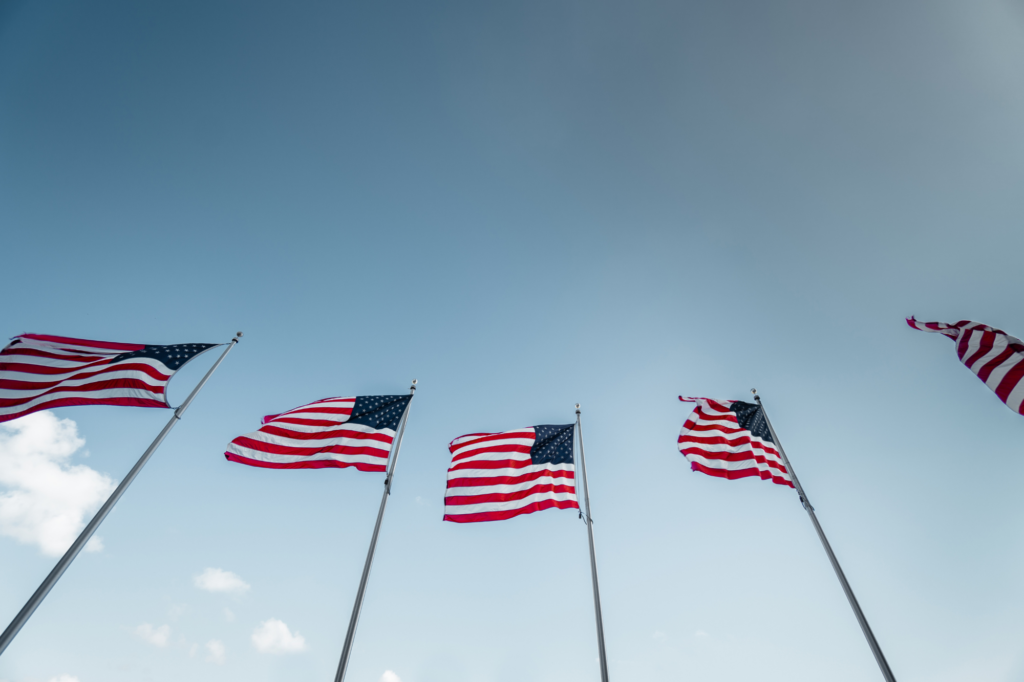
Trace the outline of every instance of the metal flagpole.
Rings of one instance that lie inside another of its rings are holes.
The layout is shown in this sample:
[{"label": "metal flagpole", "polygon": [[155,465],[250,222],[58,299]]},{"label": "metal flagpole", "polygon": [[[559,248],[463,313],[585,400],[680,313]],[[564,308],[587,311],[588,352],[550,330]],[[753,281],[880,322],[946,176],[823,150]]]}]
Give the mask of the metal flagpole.
[{"label": "metal flagpole", "polygon": [[580,405],[576,403],[576,428],[579,435],[579,446],[586,521],[590,553],[590,561],[593,589],[601,678],[602,682],[608,682],[609,678],[608,672],[599,589],[595,547],[590,506],[584,450],[582,435]]},{"label": "metal flagpole", "polygon": [[[394,442],[394,453],[389,464],[385,480],[385,488],[368,551],[357,593],[336,675],[335,682],[343,682],[351,653],[364,595],[386,506],[390,493],[394,472],[398,458],[411,404],[411,396],[401,422],[397,437]],[[410,395],[414,396],[418,381],[414,379],[410,388]]]},{"label": "metal flagpole", "polygon": [[816,516],[814,510],[797,477],[771,424],[760,398],[755,389],[751,390],[765,420],[772,438],[778,448],[784,464],[791,477],[802,504],[809,516],[852,608],[886,682],[897,682],[847,580]]},{"label": "metal flagpole", "polygon": [[239,331],[236,337],[230,341],[222,354],[181,405],[175,409],[172,417],[71,546],[65,553],[0,637],[0,656],[5,650],[79,553],[132,482],[179,420],[185,411],[230,351],[243,335]]}]

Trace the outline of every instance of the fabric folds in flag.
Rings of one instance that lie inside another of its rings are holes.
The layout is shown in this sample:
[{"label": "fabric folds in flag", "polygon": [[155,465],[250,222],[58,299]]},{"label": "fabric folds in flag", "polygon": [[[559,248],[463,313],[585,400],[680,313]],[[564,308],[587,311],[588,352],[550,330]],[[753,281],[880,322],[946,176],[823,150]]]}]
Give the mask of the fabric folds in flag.
[{"label": "fabric folds in flag", "polygon": [[166,400],[166,387],[174,373],[190,360],[216,344],[147,345],[106,342],[47,335],[25,334],[15,337],[0,353],[0,422],[8,421],[40,410],[77,405],[115,405],[160,408],[170,407]]},{"label": "fabric folds in flag", "polygon": [[456,438],[448,445],[453,459],[448,472],[444,520],[461,523],[502,520],[550,508],[579,508],[575,490],[573,450],[574,424],[537,426],[499,433],[473,433]]},{"label": "fabric folds in flag", "polygon": [[399,423],[411,399],[411,394],[328,398],[302,406],[281,414],[265,416],[260,430],[236,438],[229,444],[225,457],[230,461],[257,467],[284,469],[353,467],[361,471],[384,472]]},{"label": "fabric folds in flag", "polygon": [[922,331],[940,333],[954,340],[956,344],[956,351],[960,361],[979,377],[999,398],[1009,408],[1015,412],[1024,415],[1024,342],[998,329],[973,321],[962,321],[952,324],[936,322],[921,322],[912,317],[906,319],[909,326]]},{"label": "fabric folds in flag", "polygon": [[736,479],[754,476],[782,485],[793,486],[790,476],[772,439],[765,419],[758,405],[741,401],[715,400],[704,398],[685,398],[680,396],[680,401],[696,403],[696,407],[684,424],[678,439],[678,448],[690,463],[692,470],[727,479]]}]

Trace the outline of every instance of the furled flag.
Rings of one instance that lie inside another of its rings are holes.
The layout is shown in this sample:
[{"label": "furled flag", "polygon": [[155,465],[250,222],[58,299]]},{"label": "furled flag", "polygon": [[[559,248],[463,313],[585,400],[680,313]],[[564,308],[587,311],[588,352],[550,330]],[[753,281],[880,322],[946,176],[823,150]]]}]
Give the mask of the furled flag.
[{"label": "furled flag", "polygon": [[575,491],[573,449],[574,424],[537,426],[501,433],[475,433],[462,436],[450,442],[449,449],[453,457],[448,473],[444,520],[462,523],[501,520],[550,508],[579,508]]},{"label": "furled flag", "polygon": [[412,395],[385,395],[333,398],[323,399],[280,414],[265,416],[260,430],[236,438],[231,442],[225,455],[228,460],[252,466],[284,469],[353,467],[361,471],[384,472],[396,430]]},{"label": "furled flag", "polygon": [[906,322],[913,328],[923,331],[940,333],[956,341],[956,350],[961,362],[974,372],[1011,410],[1024,416],[1024,342],[998,329],[972,321],[960,321],[954,324],[935,322],[920,322],[911,316]]},{"label": "furled flag", "polygon": [[47,335],[26,334],[15,337],[0,353],[0,423],[42,410],[73,405],[116,405],[161,408],[171,407],[166,400],[166,386],[176,371],[194,357],[217,344],[146,345],[104,342]]},{"label": "furled flag", "polygon": [[765,418],[758,405],[739,401],[722,401],[703,398],[685,398],[680,396],[680,401],[697,403],[696,407],[684,424],[678,439],[678,449],[691,463],[692,470],[727,479],[736,479],[755,475],[781,485],[793,486],[790,476],[772,439]]}]

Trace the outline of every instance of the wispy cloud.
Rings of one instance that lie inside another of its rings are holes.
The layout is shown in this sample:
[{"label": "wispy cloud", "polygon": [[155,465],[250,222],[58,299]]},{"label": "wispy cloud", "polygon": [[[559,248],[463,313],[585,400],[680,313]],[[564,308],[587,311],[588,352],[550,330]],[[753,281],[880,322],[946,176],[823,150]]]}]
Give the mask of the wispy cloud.
[{"label": "wispy cloud", "polygon": [[80,682],[79,678],[75,676],[67,674],[63,674],[56,677],[51,678],[48,682]]},{"label": "wispy cloud", "polygon": [[135,630],[136,635],[148,642],[159,647],[163,647],[168,644],[170,637],[170,629],[169,625],[163,625],[155,628],[147,622],[138,626]]},{"label": "wispy cloud", "polygon": [[394,672],[390,670],[386,670],[381,677],[379,682],[401,682],[399,676]]},{"label": "wispy cloud", "polygon": [[196,587],[210,592],[243,593],[250,589],[250,585],[245,582],[235,573],[217,568],[210,567],[205,569],[202,573],[194,577],[194,583]]},{"label": "wispy cloud", "polygon": [[205,661],[217,664],[223,664],[225,661],[225,654],[226,650],[225,646],[221,641],[215,640],[211,640],[205,644],[208,654]]},{"label": "wispy cloud", "polygon": [[[60,556],[69,547],[92,515],[115,488],[115,481],[83,464],[70,464],[70,457],[84,445],[84,440],[78,436],[76,423],[67,419],[59,419],[51,412],[43,411],[0,425],[0,534],[27,544],[37,545],[45,555]],[[87,552],[102,550],[102,540],[95,535],[86,547]]]},{"label": "wispy cloud", "polygon": [[295,653],[306,650],[307,646],[304,637],[297,632],[293,634],[283,621],[272,618],[263,622],[254,632],[251,638],[254,645],[260,652],[276,654]]}]

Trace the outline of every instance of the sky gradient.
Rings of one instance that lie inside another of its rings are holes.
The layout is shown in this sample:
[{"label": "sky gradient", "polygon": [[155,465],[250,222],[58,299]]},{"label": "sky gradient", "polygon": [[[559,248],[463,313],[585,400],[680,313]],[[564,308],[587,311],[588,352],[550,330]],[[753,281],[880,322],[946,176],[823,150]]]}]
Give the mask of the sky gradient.
[{"label": "sky gradient", "polygon": [[[958,362],[949,339],[911,330],[902,319],[981,321],[1024,337],[1019,255],[1024,252],[1024,5],[1018,0],[821,1],[421,3],[30,3],[0,4],[0,239],[5,289],[0,338],[30,332],[153,344],[227,341],[239,329],[245,336],[101,528],[102,550],[82,553],[0,661],[3,682],[259,682],[333,679],[384,478],[352,470],[264,471],[225,462],[224,446],[268,415],[328,396],[401,393],[420,380],[356,640],[348,682],[581,682],[599,679],[585,527],[573,512],[552,510],[489,525],[442,523],[448,441],[464,433],[570,422],[581,403],[612,680],[847,682],[882,679],[813,530],[793,491],[758,480],[724,481],[692,473],[674,443],[688,410],[677,394],[744,400],[756,386],[895,674],[901,682],[1024,682],[1024,495],[1024,422]],[[60,408],[33,452],[15,453],[0,431],[0,497],[37,485],[8,464],[49,456],[43,473],[96,490],[122,477],[171,415],[158,409]],[[0,519],[0,623],[7,624],[57,560],[36,540],[18,536]],[[206,353],[170,382],[177,405],[215,358]]]}]

